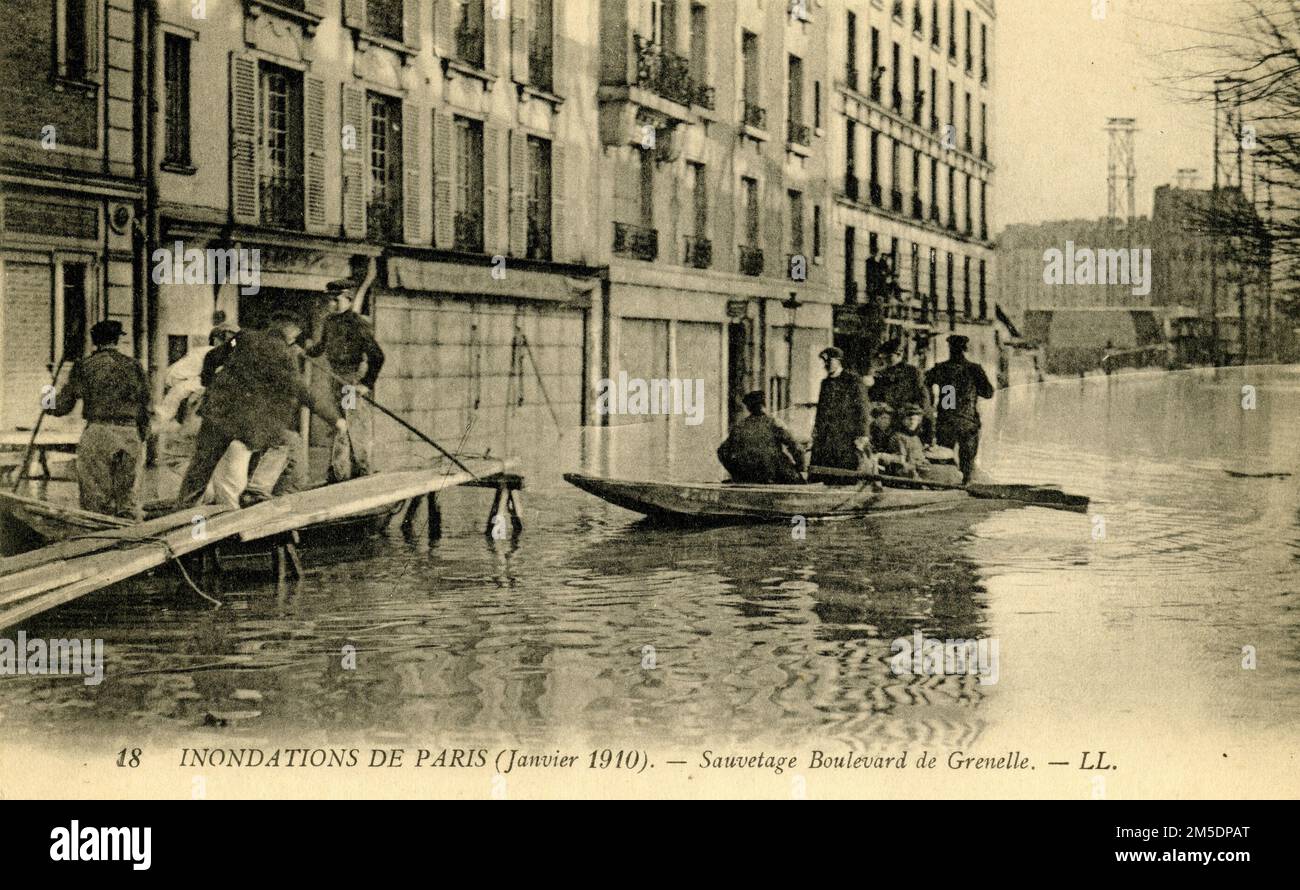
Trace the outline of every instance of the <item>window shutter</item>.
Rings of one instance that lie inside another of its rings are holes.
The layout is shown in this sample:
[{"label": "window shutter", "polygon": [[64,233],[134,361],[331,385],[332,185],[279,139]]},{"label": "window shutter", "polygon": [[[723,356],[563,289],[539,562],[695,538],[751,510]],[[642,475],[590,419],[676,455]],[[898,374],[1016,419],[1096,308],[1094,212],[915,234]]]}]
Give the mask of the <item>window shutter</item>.
[{"label": "window shutter", "polygon": [[529,83],[528,24],[526,14],[531,13],[531,3],[524,2],[524,14],[516,14],[511,19],[510,47],[511,51],[511,66],[512,78],[519,83]]},{"label": "window shutter", "polygon": [[434,14],[434,29],[436,49],[438,55],[443,58],[449,58],[454,56],[453,16],[455,0],[433,0]]},{"label": "window shutter", "polygon": [[424,237],[422,229],[424,192],[421,173],[423,166],[420,135],[423,131],[418,104],[403,101],[402,117],[403,125],[403,241],[408,244],[424,244]]},{"label": "window shutter", "polygon": [[366,232],[366,183],[369,135],[366,122],[365,90],[359,87],[345,84],[342,88],[342,114],[344,147],[342,153],[343,191],[342,197],[344,234],[348,237],[363,238]]},{"label": "window shutter", "polygon": [[489,255],[505,254],[508,248],[507,237],[508,221],[501,196],[503,175],[505,167],[503,153],[503,128],[488,123],[484,128],[483,138],[484,142],[483,176],[484,182],[485,248]]},{"label": "window shutter", "polygon": [[527,168],[528,156],[527,135],[521,131],[515,130],[510,133],[510,158],[509,173],[510,183],[509,216],[509,245],[511,256],[522,257],[527,255]]},{"label": "window shutter", "polygon": [[564,52],[565,42],[565,9],[566,3],[561,0],[554,0],[551,4],[552,11],[551,64],[552,91],[555,95],[564,96],[566,92],[563,84],[566,73]]},{"label": "window shutter", "polygon": [[553,261],[563,261],[570,258],[570,247],[566,239],[568,227],[565,223],[566,185],[567,185],[566,154],[564,146],[558,140],[551,142],[551,228],[550,235]]},{"label": "window shutter", "polygon": [[489,4],[489,8],[485,9],[484,22],[484,69],[488,72],[494,74],[499,73],[500,53],[499,43],[503,31],[500,20],[496,18],[491,7],[496,4]]},{"label": "window shutter", "polygon": [[326,13],[326,0],[306,0],[306,10],[309,14],[324,17]]},{"label": "window shutter", "polygon": [[307,76],[304,80],[304,189],[305,224],[308,231],[322,233],[327,231],[325,199],[325,116],[324,81],[318,78]]},{"label": "window shutter", "polygon": [[350,27],[365,30],[367,18],[366,0],[343,0],[343,11],[345,24]]},{"label": "window shutter", "polygon": [[259,188],[257,138],[257,110],[258,64],[252,56],[232,56],[231,69],[231,215],[237,223],[256,224],[259,220]]},{"label": "window shutter", "polygon": [[405,0],[403,10],[403,42],[409,46],[416,48],[421,47],[421,8],[427,0]]},{"label": "window shutter", "polygon": [[434,192],[434,212],[435,246],[449,249],[454,243],[454,218],[452,208],[453,146],[454,131],[452,115],[445,111],[434,111],[434,173],[435,177]]}]

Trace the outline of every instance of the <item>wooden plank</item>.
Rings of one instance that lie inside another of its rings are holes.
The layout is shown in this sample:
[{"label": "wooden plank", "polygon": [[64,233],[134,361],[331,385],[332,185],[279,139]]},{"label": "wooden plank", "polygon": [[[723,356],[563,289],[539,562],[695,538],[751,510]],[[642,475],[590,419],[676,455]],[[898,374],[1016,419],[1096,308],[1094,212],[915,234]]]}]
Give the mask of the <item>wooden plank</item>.
[{"label": "wooden plank", "polygon": [[0,605],[17,602],[37,594],[81,580],[87,576],[86,568],[75,568],[59,571],[53,566],[43,566],[0,579]]}]

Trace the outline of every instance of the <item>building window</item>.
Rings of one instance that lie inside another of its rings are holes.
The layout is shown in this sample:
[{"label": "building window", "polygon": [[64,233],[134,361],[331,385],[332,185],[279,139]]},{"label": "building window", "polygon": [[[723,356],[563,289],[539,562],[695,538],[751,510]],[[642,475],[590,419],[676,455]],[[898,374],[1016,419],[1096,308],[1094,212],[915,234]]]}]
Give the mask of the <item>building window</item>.
[{"label": "building window", "polygon": [[931,247],[928,252],[928,293],[933,314],[937,316],[938,310],[937,258],[937,248]]},{"label": "building window", "polygon": [[640,223],[643,228],[654,229],[654,192],[655,164],[653,151],[646,149],[638,149],[639,159],[639,211]]},{"label": "building window", "polygon": [[858,182],[856,174],[856,123],[850,119],[846,119],[845,126],[845,195],[852,200],[858,200]]},{"label": "building window", "polygon": [[687,169],[692,205],[691,233],[685,237],[684,263],[697,268],[709,268],[712,261],[712,246],[708,236],[708,221],[709,207],[707,178],[704,164],[696,162],[687,162]]},{"label": "building window", "polygon": [[853,11],[848,11],[846,18],[846,81],[849,88],[857,90],[859,86],[857,60],[857,17]]},{"label": "building window", "polygon": [[368,0],[365,6],[367,30],[375,35],[399,42],[403,40],[404,33],[403,20],[404,15],[403,0]]},{"label": "building window", "polygon": [[764,129],[764,111],[760,104],[760,92],[759,81],[760,75],[758,38],[756,34],[744,30],[741,39],[742,69],[742,83],[744,107],[744,124]]},{"label": "building window", "polygon": [[482,252],[484,243],[484,222],[483,129],[480,121],[457,116],[454,120],[455,137],[454,222],[454,245],[457,250],[476,253]]},{"label": "building window", "polygon": [[980,79],[982,83],[987,83],[988,79],[987,27],[983,22],[980,26]]},{"label": "building window", "polygon": [[950,322],[954,319],[956,312],[954,282],[954,256],[950,251],[946,255],[947,259],[946,268],[946,307]]},{"label": "building window", "polygon": [[389,242],[402,241],[402,123],[400,101],[387,96],[368,93],[370,129],[370,163],[369,192],[367,206],[367,232],[372,241]]},{"label": "building window", "polygon": [[690,12],[690,73],[693,81],[698,87],[708,83],[708,8],[700,4],[692,4]]},{"label": "building window", "polygon": [[957,55],[956,18],[955,0],[949,0],[949,19],[948,30],[949,34],[948,45],[948,55],[951,60],[956,61]]},{"label": "building window", "polygon": [[963,259],[963,313],[964,317],[969,318],[972,314],[971,266],[971,257],[965,256]]},{"label": "building window", "polygon": [[[59,266],[61,281],[60,303],[57,307],[54,332],[62,332],[57,354],[52,354],[51,363],[56,364],[65,357],[69,362],[81,356],[86,346],[87,332],[89,270],[84,262],[61,262]],[[52,353],[56,344],[51,343]]]},{"label": "building window", "polygon": [[551,177],[551,142],[544,139],[529,136],[528,145],[530,162],[527,201],[527,254],[530,259],[549,260],[551,256],[552,208]]},{"label": "building window", "polygon": [[932,0],[931,15],[931,45],[936,49],[940,47],[941,43],[941,39],[939,9],[939,0]]},{"label": "building window", "polygon": [[530,9],[527,47],[528,53],[528,70],[529,78],[534,85],[548,91],[553,89],[553,43],[554,37],[552,0],[530,0]]},{"label": "building window", "polygon": [[759,247],[760,224],[758,190],[758,180],[748,177],[742,177],[742,195],[744,202],[744,245],[751,247]]},{"label": "building window", "polygon": [[870,65],[869,76],[871,84],[870,89],[870,100],[877,102],[881,102],[881,78],[885,69],[881,66],[880,49],[880,31],[873,26],[870,31]]},{"label": "building window", "polygon": [[891,57],[892,70],[891,79],[891,107],[896,112],[902,112],[902,86],[901,49],[898,42],[893,42]]},{"label": "building window", "polygon": [[820,132],[822,125],[822,100],[821,81],[814,81],[814,128]]},{"label": "building window", "polygon": [[788,193],[788,206],[790,245],[790,252],[792,256],[803,256],[804,250],[803,192],[791,189]]},{"label": "building window", "polygon": [[55,74],[57,78],[82,83],[92,80],[97,70],[97,20],[98,0],[55,0],[54,6],[55,58]]},{"label": "building window", "polygon": [[973,72],[973,64],[972,13],[968,8],[964,13],[965,31],[965,70],[968,74]]},{"label": "building window", "polygon": [[921,125],[924,106],[924,90],[922,86],[921,64],[919,56],[913,56],[912,63],[912,84],[913,88],[912,99],[912,119],[914,124]]},{"label": "building window", "polygon": [[177,34],[166,33],[164,41],[164,111],[165,125],[163,165],[184,168],[191,168],[190,121],[190,40]]},{"label": "building window", "polygon": [[822,242],[823,234],[822,227],[823,223],[822,218],[822,211],[820,205],[814,205],[813,209],[812,250],[814,259],[819,260],[822,255]]},{"label": "building window", "polygon": [[937,158],[931,158],[930,163],[930,194],[929,198],[930,202],[930,217],[932,221],[938,221],[939,217],[938,185],[939,183],[939,163]]},{"label": "building window", "polygon": [[987,308],[986,277],[986,261],[981,259],[979,262],[978,273],[979,277],[978,282],[978,297],[979,301],[978,306],[979,318],[982,320],[987,319],[988,315]]},{"label": "building window", "polygon": [[264,63],[260,70],[259,147],[261,159],[260,201],[262,224],[283,228],[302,229],[304,224],[302,82],[300,73]]},{"label": "building window", "polygon": [[856,229],[851,226],[845,226],[844,257],[845,261],[844,274],[845,288],[844,303],[850,305],[857,303],[857,284],[855,276]]},{"label": "building window", "polygon": [[[455,33],[455,50],[457,59],[473,67],[482,69],[485,65],[484,16],[484,0],[456,0],[457,6]],[[386,0],[395,3],[400,8],[400,0]]]},{"label": "building window", "polygon": [[799,57],[792,55],[788,57],[787,102],[788,140],[792,143],[806,146],[811,143],[808,127],[804,124],[803,113],[803,76],[802,62]]}]

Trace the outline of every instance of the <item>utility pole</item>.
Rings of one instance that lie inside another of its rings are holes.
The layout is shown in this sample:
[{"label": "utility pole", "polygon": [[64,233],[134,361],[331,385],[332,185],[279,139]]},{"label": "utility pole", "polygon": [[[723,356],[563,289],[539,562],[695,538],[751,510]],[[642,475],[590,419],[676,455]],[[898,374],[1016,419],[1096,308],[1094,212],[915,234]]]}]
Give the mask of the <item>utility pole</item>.
[{"label": "utility pole", "polygon": [[[1132,231],[1135,215],[1135,190],[1136,168],[1134,148],[1135,118],[1112,117],[1107,119],[1104,129],[1109,135],[1107,188],[1108,200],[1108,221],[1113,233],[1116,229],[1123,213],[1126,248],[1131,249]],[[1112,282],[1106,287],[1106,306],[1114,304],[1112,296],[1116,283]]]},{"label": "utility pole", "polygon": [[[1213,160],[1213,176],[1210,199],[1210,264],[1211,268],[1210,285],[1210,305],[1213,363],[1216,368],[1223,365],[1218,312],[1218,295],[1219,209],[1220,178],[1223,166],[1220,160],[1221,145],[1220,122],[1222,108],[1223,88],[1227,85],[1240,83],[1239,78],[1225,77],[1214,81]],[[1240,139],[1238,137],[1238,167],[1240,172]],[[1244,343],[1244,328],[1239,334],[1239,342]],[[1239,108],[1240,96],[1238,92],[1237,99]],[[1237,181],[1240,188],[1240,173]]]}]

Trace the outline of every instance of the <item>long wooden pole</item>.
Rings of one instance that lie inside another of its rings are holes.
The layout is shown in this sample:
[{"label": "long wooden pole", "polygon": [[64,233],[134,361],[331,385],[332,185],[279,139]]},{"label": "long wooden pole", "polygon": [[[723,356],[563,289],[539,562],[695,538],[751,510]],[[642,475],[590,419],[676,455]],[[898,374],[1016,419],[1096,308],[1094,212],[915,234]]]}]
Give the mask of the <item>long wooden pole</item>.
[{"label": "long wooden pole", "polygon": [[[452,461],[456,466],[471,476],[476,482],[481,481],[479,477],[453,454],[445,449],[429,436],[378,402],[358,387],[357,392],[366,402],[434,448],[445,457]],[[343,385],[358,386],[335,373],[332,369],[308,356],[304,356],[308,363],[326,373],[336,382]]]},{"label": "long wooden pole", "polygon": [[[28,468],[33,450],[46,413],[43,407],[35,424],[30,438],[12,490],[17,493],[26,477]],[[57,387],[62,368],[66,361],[66,354],[60,357],[60,361],[55,370],[51,385]]]}]

